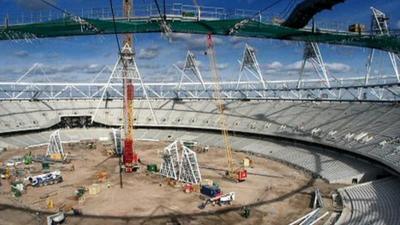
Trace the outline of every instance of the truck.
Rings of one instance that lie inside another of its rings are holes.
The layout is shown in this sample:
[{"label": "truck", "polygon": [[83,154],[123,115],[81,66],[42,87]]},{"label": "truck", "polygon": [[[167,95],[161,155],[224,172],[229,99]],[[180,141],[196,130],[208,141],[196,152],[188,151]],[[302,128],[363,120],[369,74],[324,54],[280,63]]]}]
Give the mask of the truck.
[{"label": "truck", "polygon": [[33,187],[38,187],[47,185],[52,184],[59,183],[63,181],[60,171],[54,171],[52,172],[46,173],[34,176],[27,177],[29,181]]},{"label": "truck", "polygon": [[230,192],[228,193],[223,195],[219,195],[215,197],[210,198],[205,201],[201,204],[199,208],[202,209],[203,209],[209,204],[215,205],[217,204],[221,206],[224,205],[229,204],[230,206],[235,199],[235,192]]}]

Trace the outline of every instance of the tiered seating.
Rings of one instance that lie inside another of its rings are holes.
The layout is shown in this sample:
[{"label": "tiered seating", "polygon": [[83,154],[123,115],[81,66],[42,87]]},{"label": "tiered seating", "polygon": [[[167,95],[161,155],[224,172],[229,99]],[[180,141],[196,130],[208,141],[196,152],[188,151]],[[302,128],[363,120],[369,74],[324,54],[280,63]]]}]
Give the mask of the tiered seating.
[{"label": "tiered seating", "polygon": [[389,178],[382,180],[374,181],[338,190],[342,198],[344,208],[341,216],[335,225],[347,225],[374,224],[391,225],[400,224],[400,191],[399,193],[400,185],[400,181],[396,178]]},{"label": "tiered seating", "polygon": [[[276,144],[266,140],[256,139],[248,137],[236,136],[231,136],[230,139],[233,149],[257,153],[282,161],[289,163],[318,175],[330,182],[335,183],[350,183],[354,178],[360,181],[374,179],[376,174],[380,172],[380,170],[360,161],[331,152],[322,149],[306,147]],[[179,138],[196,141],[203,145],[216,146],[223,147],[224,145],[220,132],[211,133],[203,131],[189,131],[165,129],[135,129],[135,137],[140,140],[161,140],[170,141]],[[61,137],[63,142],[68,142],[89,139],[99,139],[99,138],[111,140],[111,129],[99,128],[92,128],[88,129],[65,129],[61,130]],[[44,132],[32,133],[0,138],[0,143],[7,143],[9,147],[25,147],[47,143],[51,130]]]},{"label": "tiered seating", "polygon": [[[225,105],[229,130],[250,133],[280,136],[324,144],[361,154],[382,162],[400,172],[400,167],[395,159],[400,156],[400,151],[395,151],[400,143],[391,143],[383,147],[379,146],[380,142],[389,140],[400,136],[400,132],[398,128],[400,124],[400,108],[394,105],[379,103],[343,103],[321,102],[255,101],[227,101]],[[61,116],[93,115],[99,100],[49,100],[44,102],[26,101],[3,101],[0,105],[0,133],[16,131],[41,129],[51,127],[59,122]],[[184,127],[214,129],[220,129],[219,118],[214,102],[207,100],[186,100],[178,102],[171,100],[157,100],[152,102],[153,108],[160,126],[169,127]],[[105,104],[103,102],[95,118],[96,122],[108,125],[122,125],[121,100],[108,101],[108,107],[104,108]],[[156,125],[151,115],[147,102],[139,99],[135,104],[135,110],[136,124],[142,126],[152,126]]]},{"label": "tiered seating", "polygon": [[[262,140],[242,137],[230,136],[231,144],[234,149],[247,151],[257,153],[295,165],[320,176],[332,183],[350,183],[353,179],[357,179],[359,181],[374,179],[379,170],[367,164],[358,161],[354,159],[341,156],[332,152],[323,151],[322,149],[309,149],[306,147],[295,147],[288,145],[283,145],[272,143],[267,140]],[[174,138],[188,137],[189,135],[193,140],[205,145],[224,147],[220,133],[208,133],[195,131],[191,132],[174,133],[169,130],[161,130],[165,133],[164,136],[173,133]],[[148,138],[153,137],[158,131],[153,131],[145,133]]]}]

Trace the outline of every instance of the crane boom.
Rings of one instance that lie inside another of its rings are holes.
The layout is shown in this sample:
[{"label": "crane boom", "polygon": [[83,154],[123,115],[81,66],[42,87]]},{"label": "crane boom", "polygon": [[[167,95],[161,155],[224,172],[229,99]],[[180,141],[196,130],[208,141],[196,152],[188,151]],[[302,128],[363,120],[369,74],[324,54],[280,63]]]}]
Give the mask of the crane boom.
[{"label": "crane boom", "polygon": [[[123,65],[123,69],[122,73],[123,77],[123,104],[124,126],[125,137],[124,138],[124,149],[123,160],[125,168],[125,172],[129,173],[132,172],[138,168],[139,157],[134,148],[134,107],[134,77],[128,75],[129,71],[128,65],[134,61],[134,51],[132,39],[132,34],[125,34],[123,44],[128,47],[126,51],[121,52],[121,56]],[[130,18],[131,16],[133,7],[132,0],[123,0],[123,9],[124,17]]]},{"label": "crane boom", "polygon": [[224,102],[221,95],[220,76],[218,70],[215,52],[214,45],[211,34],[208,34],[207,43],[207,48],[208,52],[207,54],[210,60],[210,65],[214,84],[216,104],[219,112],[219,122],[221,126],[221,132],[223,136],[226,158],[227,158],[228,168],[227,175],[231,178],[235,179],[237,181],[244,181],[247,177],[247,172],[245,169],[235,168],[234,161],[233,163],[232,149],[229,137],[227,122],[224,112],[225,107]]}]

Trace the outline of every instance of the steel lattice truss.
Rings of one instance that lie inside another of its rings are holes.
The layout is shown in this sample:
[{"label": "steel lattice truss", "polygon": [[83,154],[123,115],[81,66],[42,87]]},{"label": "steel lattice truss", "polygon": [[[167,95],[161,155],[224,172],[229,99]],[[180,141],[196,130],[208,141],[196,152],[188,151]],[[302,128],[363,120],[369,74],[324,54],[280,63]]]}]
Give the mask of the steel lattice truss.
[{"label": "steel lattice truss", "polygon": [[[256,80],[244,81],[224,81],[220,83],[223,98],[230,99],[273,99],[314,100],[323,99],[327,100],[388,101],[398,101],[400,97],[400,85],[395,75],[388,75],[384,76],[370,76],[368,85],[364,85],[365,77],[360,77],[342,78],[338,80],[333,79],[329,79],[331,86],[325,87],[326,79],[316,79],[302,80],[302,86],[297,88],[298,80],[272,81],[268,81],[268,87],[264,89],[262,82]],[[4,100],[23,99],[33,100],[50,99],[103,99],[106,97],[110,99],[118,99],[122,98],[122,86],[118,83],[97,83],[93,82],[81,83],[51,82],[0,82],[0,99]],[[136,97],[146,99],[146,95],[142,94],[145,89],[147,93],[147,99],[213,99],[215,89],[213,82],[205,81],[204,86],[199,82],[167,82],[135,83]],[[104,92],[112,89],[114,92]],[[239,82],[240,89],[236,88]]]},{"label": "steel lattice truss", "polygon": [[[352,33],[343,29],[321,28],[316,32],[309,28],[301,29],[295,29],[282,26],[274,22],[271,17],[265,18],[260,14],[256,19],[254,15],[258,12],[239,9],[232,11],[221,8],[200,6],[202,7],[176,4],[166,6],[166,14],[164,18],[160,17],[155,8],[150,5],[143,8],[135,7],[135,17],[126,18],[121,14],[116,13],[117,18],[115,27],[117,33],[133,33],[160,32],[168,35],[172,32],[186,33],[229,35],[299,41],[324,43],[338,45],[345,45],[380,49],[386,51],[400,53],[400,42],[398,37],[392,36],[371,35],[367,33]],[[0,27],[0,40],[25,41],[29,42],[33,39],[64,36],[101,35],[114,33],[114,23],[112,19],[110,9],[92,9],[90,10],[83,10],[75,15],[67,15],[60,13],[49,12],[44,15],[40,14],[38,18],[33,15],[8,15],[0,16],[5,21],[5,25]]]},{"label": "steel lattice truss", "polygon": [[182,144],[182,142],[179,143],[181,144],[183,151],[182,149],[182,153],[179,171],[179,181],[186,182],[184,183],[199,184],[201,181],[201,175],[200,170],[198,164],[196,153]]},{"label": "steel lattice truss", "polygon": [[[111,91],[121,97],[123,92],[122,88],[122,84],[123,74],[126,69],[127,77],[133,80],[137,82],[141,87],[142,95],[147,101],[149,109],[150,108],[153,119],[157,125],[157,120],[152,109],[151,103],[149,100],[148,90],[144,87],[144,83],[140,72],[137,66],[135,58],[133,55],[133,51],[131,47],[126,43],[120,52],[125,52],[130,53],[133,57],[123,58],[126,56],[121,55],[114,66],[106,85],[101,88],[102,93],[97,105],[94,115],[92,118],[92,123],[96,116],[98,110],[101,106],[104,100]],[[112,84],[116,84],[120,85],[118,89],[114,88]],[[124,68],[124,62],[127,63],[127,69]]]},{"label": "steel lattice truss", "polygon": [[112,130],[114,143],[115,147],[115,151],[117,154],[118,155],[122,155],[123,151],[123,147],[121,133],[122,135],[121,129],[115,129],[113,128]]},{"label": "steel lattice truss", "polygon": [[180,163],[179,160],[179,156],[178,141],[175,141],[169,145],[165,148],[163,153],[162,156],[163,161],[160,167],[160,174],[163,176],[178,180],[179,167]]},{"label": "steel lattice truss", "polygon": [[[182,141],[176,140],[165,148],[162,157],[163,161],[160,168],[160,175],[187,183],[195,184],[199,184],[201,181],[201,175],[200,170],[198,164],[196,153],[190,149],[183,145]],[[181,148],[181,158],[179,158],[179,151]]]},{"label": "steel lattice truss", "polygon": [[64,152],[63,147],[61,141],[60,134],[59,130],[57,130],[51,134],[50,137],[48,146],[46,154],[46,156],[49,156],[53,154],[59,154],[63,157],[64,156]]},{"label": "steel lattice truss", "polygon": [[[365,76],[340,78],[333,77],[326,67],[317,42],[307,42],[304,49],[303,62],[298,79],[277,81],[268,79],[268,74],[262,74],[256,55],[255,49],[248,45],[245,46],[238,74],[238,79],[220,82],[221,96],[226,99],[274,99],[297,100],[328,100],[351,101],[398,101],[400,96],[400,85],[398,64],[400,60],[399,56],[391,52],[388,53],[393,69],[394,74],[386,74],[371,76],[371,70],[375,50],[371,50],[367,65]],[[74,83],[66,82],[35,82],[25,81],[31,72],[38,72],[45,73],[39,64],[35,64],[15,82],[0,82],[0,99],[27,99],[31,100],[50,99],[73,99],[77,98],[90,99],[105,99],[122,98],[121,71],[121,60],[119,58],[111,72],[108,82],[104,83],[96,82],[96,78],[108,68],[104,68],[91,82]],[[179,82],[144,82],[134,59],[130,71],[136,80],[135,87],[135,97],[146,99],[152,110],[150,99],[213,99],[216,90],[214,82],[205,80],[197,64],[195,57],[192,52],[188,52],[183,69],[173,65],[176,70],[181,74]],[[374,35],[385,36],[390,35],[384,13],[372,8],[372,17],[371,28]],[[317,76],[313,79],[303,79],[304,69],[307,62],[311,63]],[[99,101],[97,110],[103,101]],[[155,123],[157,122],[151,109]]]}]

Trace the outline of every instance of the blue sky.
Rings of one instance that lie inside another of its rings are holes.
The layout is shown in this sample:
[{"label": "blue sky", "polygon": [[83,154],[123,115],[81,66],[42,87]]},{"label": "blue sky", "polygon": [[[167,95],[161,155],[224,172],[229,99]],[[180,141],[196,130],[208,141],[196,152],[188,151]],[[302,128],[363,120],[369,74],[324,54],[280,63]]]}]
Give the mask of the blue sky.
[{"label": "blue sky", "polygon": [[[110,35],[102,36],[72,37],[34,40],[30,43],[23,41],[0,41],[0,81],[6,81],[15,80],[32,66],[36,64],[45,71],[46,77],[38,70],[26,79],[38,80],[69,81],[90,81],[104,66],[112,67],[117,58],[117,48],[114,36]],[[264,78],[268,80],[287,79],[297,79],[303,47],[302,43],[263,39],[250,39],[216,36],[216,49],[220,72],[224,79],[236,79],[238,75],[239,65],[237,61],[241,58],[245,42],[256,48],[258,60],[261,66]],[[209,77],[209,60],[203,53],[205,48],[205,35],[175,34],[171,42],[157,33],[153,34],[135,34],[135,47],[137,54],[137,62],[145,80],[152,81],[169,81],[177,79],[178,73],[173,69],[172,64],[181,65],[186,55],[187,50],[192,50],[196,55],[205,78]],[[371,5],[385,12],[390,18],[390,25],[392,29],[400,29],[400,1],[380,0],[348,0],[344,3],[336,6],[332,11],[325,11],[316,16],[317,23],[333,26],[337,24],[344,28],[349,24],[356,23],[370,24]],[[362,76],[365,72],[365,66],[369,50],[360,48],[338,46],[320,45],[321,51],[330,73],[336,77],[355,76]],[[46,5],[41,4],[39,0],[0,0],[0,19],[6,14],[11,16],[50,10]],[[259,10],[274,1],[270,0],[227,0],[223,1],[207,0],[198,0],[200,5],[222,7],[229,9],[240,9]],[[109,8],[108,0],[51,0],[58,6],[76,14],[80,13],[82,8]],[[379,52],[374,63],[374,74],[392,73],[388,58],[384,52]],[[284,12],[290,2],[300,2],[300,0],[282,0],[279,4],[265,12],[266,15],[288,15]],[[135,5],[145,5],[154,2],[147,0],[135,0]],[[193,4],[192,1],[176,0],[166,2],[173,3]],[[115,8],[119,9],[122,1],[114,0]],[[309,67],[308,77],[316,77]],[[107,77],[108,70],[99,77]]]}]

